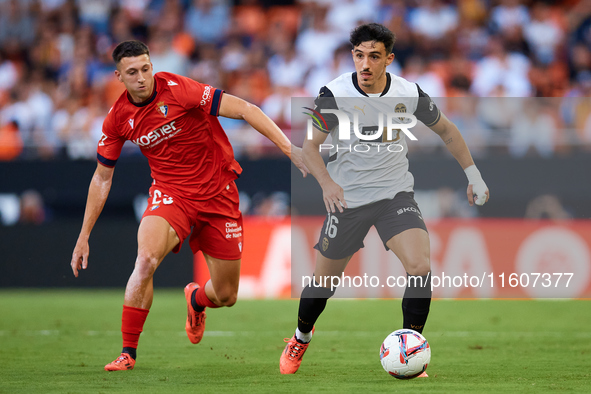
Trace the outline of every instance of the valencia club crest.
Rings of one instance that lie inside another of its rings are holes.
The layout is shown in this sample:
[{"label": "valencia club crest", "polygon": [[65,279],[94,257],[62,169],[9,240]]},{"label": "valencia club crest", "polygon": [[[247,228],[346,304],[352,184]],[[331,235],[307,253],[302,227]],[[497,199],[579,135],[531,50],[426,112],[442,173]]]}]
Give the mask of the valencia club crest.
[{"label": "valencia club crest", "polygon": [[156,108],[158,112],[166,118],[168,114],[168,107],[163,101],[156,103]]}]

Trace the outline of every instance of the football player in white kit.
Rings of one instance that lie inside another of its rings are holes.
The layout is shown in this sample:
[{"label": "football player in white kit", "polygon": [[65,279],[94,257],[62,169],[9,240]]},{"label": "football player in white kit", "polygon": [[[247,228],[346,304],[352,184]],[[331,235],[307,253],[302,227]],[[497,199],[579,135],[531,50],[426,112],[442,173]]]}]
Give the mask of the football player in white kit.
[{"label": "football player in white kit", "polygon": [[[406,137],[399,129],[387,136],[384,120],[378,124],[380,114],[396,112],[413,115],[440,136],[447,148],[464,170],[468,179],[467,196],[469,204],[483,205],[489,199],[489,191],[473,161],[469,150],[457,127],[441,112],[427,94],[416,84],[387,72],[386,68],[395,59],[392,50],[396,36],[381,24],[369,23],[358,27],[352,31],[350,39],[356,72],[344,74],[322,87],[316,101],[316,114],[323,115],[323,121],[313,131],[312,138],[304,141],[303,152],[305,163],[322,188],[327,215],[316,247],[315,284],[304,288],[301,294],[296,332],[291,339],[286,339],[287,344],[280,358],[280,373],[292,374],[297,371],[314,332],[314,325],[335,290],[323,278],[340,277],[353,254],[363,247],[363,241],[371,226],[375,226],[386,249],[392,250],[401,261],[409,278],[402,302],[403,327],[422,332],[428,316],[431,298],[430,271],[430,249],[428,233],[413,193],[414,179],[408,168]],[[357,133],[350,127],[345,139],[340,132],[338,115],[325,113],[323,109],[337,109],[353,120],[357,114]],[[319,152],[330,133],[332,138],[328,163],[325,165]],[[402,116],[391,121],[407,123],[408,119]],[[361,139],[358,135],[371,136],[371,140]]]}]

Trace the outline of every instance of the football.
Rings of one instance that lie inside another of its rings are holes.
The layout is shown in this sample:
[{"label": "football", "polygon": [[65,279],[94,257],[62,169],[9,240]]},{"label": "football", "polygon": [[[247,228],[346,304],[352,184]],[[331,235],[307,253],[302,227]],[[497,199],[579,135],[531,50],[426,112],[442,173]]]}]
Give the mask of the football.
[{"label": "football", "polygon": [[386,337],[381,346],[380,351],[380,360],[383,367],[391,376],[400,379],[411,379],[416,377],[425,371],[430,361],[431,355],[430,347],[426,339],[418,332],[410,329],[401,329],[393,332]]}]

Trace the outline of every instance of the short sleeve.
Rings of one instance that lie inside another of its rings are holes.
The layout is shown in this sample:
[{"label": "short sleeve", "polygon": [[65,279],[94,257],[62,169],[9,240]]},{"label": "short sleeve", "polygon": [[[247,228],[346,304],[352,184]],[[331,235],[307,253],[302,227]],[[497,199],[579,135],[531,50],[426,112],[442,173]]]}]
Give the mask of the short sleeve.
[{"label": "short sleeve", "polygon": [[197,108],[212,116],[219,116],[219,110],[222,96],[224,92],[223,90],[214,88],[210,85],[201,83],[186,77],[174,75],[177,80],[178,78],[178,84],[176,85],[169,83],[169,87],[174,96],[185,109]]},{"label": "short sleeve", "polygon": [[336,101],[333,94],[331,90],[325,86],[320,89],[319,94],[315,100],[315,115],[319,115],[320,122],[314,122],[314,127],[321,131],[325,133],[329,133],[339,124],[337,116],[334,114],[322,114],[321,111],[323,109],[332,109],[337,110],[338,108]]},{"label": "short sleeve", "polygon": [[110,168],[114,167],[119,157],[125,141],[124,138],[117,134],[116,129],[114,126],[114,110],[112,107],[103,123],[102,133],[98,143],[97,152],[97,160],[103,165]]},{"label": "short sleeve", "polygon": [[415,112],[414,113],[417,119],[424,123],[426,126],[431,127],[435,125],[439,121],[441,117],[440,111],[433,101],[430,96],[423,92],[419,85],[417,83],[418,95],[418,104]]}]

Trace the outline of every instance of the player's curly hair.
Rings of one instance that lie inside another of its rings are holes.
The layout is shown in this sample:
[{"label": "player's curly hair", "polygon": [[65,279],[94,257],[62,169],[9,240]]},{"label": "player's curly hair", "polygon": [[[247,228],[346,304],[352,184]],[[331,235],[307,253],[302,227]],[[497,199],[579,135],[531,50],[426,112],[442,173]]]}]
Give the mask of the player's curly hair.
[{"label": "player's curly hair", "polygon": [[350,37],[350,43],[355,47],[366,41],[381,42],[384,44],[387,54],[391,53],[396,39],[395,34],[383,25],[376,23],[367,23],[369,24],[360,25],[351,32]]},{"label": "player's curly hair", "polygon": [[119,44],[115,48],[112,53],[112,57],[116,65],[120,62],[122,58],[127,57],[133,57],[140,56],[145,54],[149,56],[149,50],[146,44],[142,42],[135,40],[128,41],[124,41]]}]

